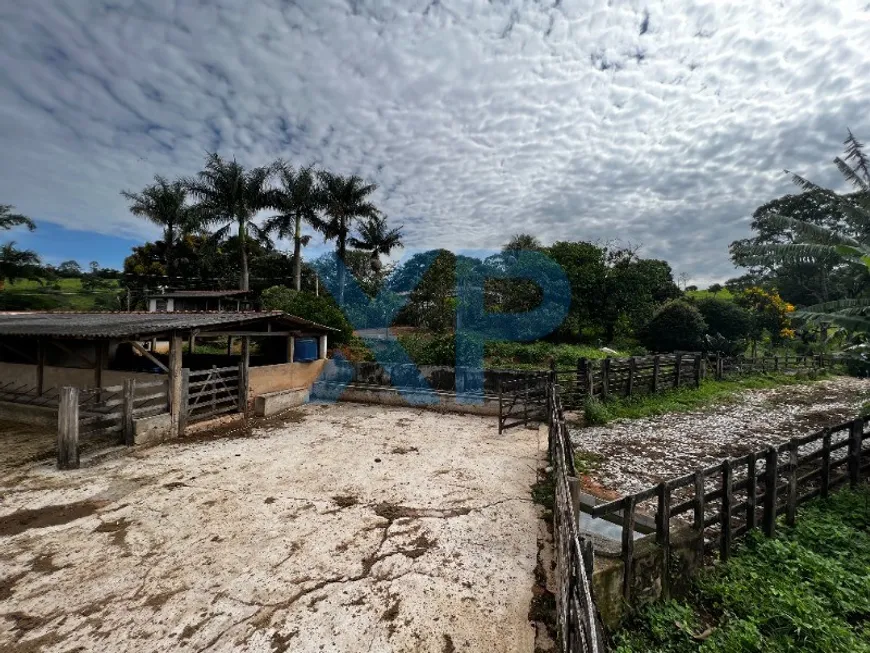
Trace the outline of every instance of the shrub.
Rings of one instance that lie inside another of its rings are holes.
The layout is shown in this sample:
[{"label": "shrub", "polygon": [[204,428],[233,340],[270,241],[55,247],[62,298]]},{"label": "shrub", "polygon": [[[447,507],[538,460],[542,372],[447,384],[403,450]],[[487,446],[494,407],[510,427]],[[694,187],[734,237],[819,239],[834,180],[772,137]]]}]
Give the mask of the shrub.
[{"label": "shrub", "polygon": [[332,298],[327,296],[316,296],[308,292],[292,290],[284,286],[273,286],[263,291],[261,298],[261,305],[264,310],[279,310],[288,314],[335,328],[339,332],[330,334],[329,340],[331,344],[340,345],[350,342],[353,335],[353,328],[341,310]]},{"label": "shrub", "polygon": [[711,297],[707,297],[696,302],[697,307],[707,325],[707,341],[711,348],[730,356],[736,355],[744,350],[752,328],[752,319],[748,312],[743,308],[731,302]]},{"label": "shrub", "polygon": [[596,398],[587,396],[584,402],[584,418],[586,425],[602,425],[607,424],[610,418],[609,412],[606,405]]},{"label": "shrub", "polygon": [[697,307],[680,300],[675,300],[664,305],[655,313],[650,321],[642,330],[640,335],[642,343],[650,350],[660,352],[669,352],[681,350],[699,350],[703,345],[703,339],[708,327]]}]

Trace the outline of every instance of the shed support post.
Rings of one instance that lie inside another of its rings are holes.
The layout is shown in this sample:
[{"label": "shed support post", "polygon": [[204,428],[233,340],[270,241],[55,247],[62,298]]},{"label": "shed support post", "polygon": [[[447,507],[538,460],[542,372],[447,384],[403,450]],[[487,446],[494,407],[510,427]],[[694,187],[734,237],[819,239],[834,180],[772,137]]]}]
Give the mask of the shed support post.
[{"label": "shed support post", "polygon": [[136,379],[125,379],[123,383],[123,440],[125,445],[130,446],[135,445],[134,432],[134,423],[135,391]]},{"label": "shed support post", "polygon": [[291,336],[288,336],[287,345],[287,359],[288,363],[294,363],[295,343],[295,337]]},{"label": "shed support post", "polygon": [[319,344],[319,359],[327,359],[327,335],[320,335]]},{"label": "shed support post", "polygon": [[239,412],[247,415],[248,402],[249,384],[250,339],[247,335],[242,338],[242,353],[239,365],[238,394],[238,408]]},{"label": "shed support post", "polygon": [[170,335],[169,362],[170,427],[170,439],[179,438],[180,432],[182,389],[182,339],[180,334],[174,331]]},{"label": "shed support post", "polygon": [[96,388],[101,388],[103,384],[102,381],[103,375],[102,373],[104,365],[104,343],[98,340],[95,344],[95,371],[94,382]]},{"label": "shed support post", "polygon": [[63,387],[60,392],[58,417],[57,468],[63,470],[79,468],[78,438],[79,432],[79,389],[75,387]]},{"label": "shed support post", "polygon": [[43,340],[39,339],[37,342],[37,392],[39,396],[42,396],[44,389],[44,380],[45,352],[46,347]]}]

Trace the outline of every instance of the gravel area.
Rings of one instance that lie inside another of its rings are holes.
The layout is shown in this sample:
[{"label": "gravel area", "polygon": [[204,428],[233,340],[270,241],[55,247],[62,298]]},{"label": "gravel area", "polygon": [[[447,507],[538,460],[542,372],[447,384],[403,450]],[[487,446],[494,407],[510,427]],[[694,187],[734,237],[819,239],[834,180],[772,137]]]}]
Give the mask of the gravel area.
[{"label": "gravel area", "polygon": [[578,452],[594,453],[595,467],[586,484],[589,491],[607,499],[642,490],[654,484],[716,463],[728,457],[735,457],[854,418],[870,394],[870,380],[847,377],[837,377],[826,381],[739,393],[732,401],[695,411],[634,420],[619,420],[605,426],[572,430],[571,436]]}]

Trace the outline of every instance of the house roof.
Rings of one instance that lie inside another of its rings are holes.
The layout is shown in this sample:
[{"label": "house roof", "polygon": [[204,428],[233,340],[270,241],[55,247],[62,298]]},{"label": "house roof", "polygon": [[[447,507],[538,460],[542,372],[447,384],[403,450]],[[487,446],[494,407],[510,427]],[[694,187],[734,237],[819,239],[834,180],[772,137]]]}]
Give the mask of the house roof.
[{"label": "house roof", "polygon": [[147,295],[148,298],[209,298],[236,297],[248,295],[250,291],[236,290],[180,290],[178,291],[170,291],[162,293],[155,293]]},{"label": "house roof", "polygon": [[298,329],[325,333],[336,329],[278,311],[270,312],[182,312],[160,313],[138,312],[117,313],[41,312],[0,313],[0,336],[44,336],[64,338],[95,339],[148,337],[173,331],[218,330],[241,326],[250,327],[261,321],[283,327],[287,330]]}]

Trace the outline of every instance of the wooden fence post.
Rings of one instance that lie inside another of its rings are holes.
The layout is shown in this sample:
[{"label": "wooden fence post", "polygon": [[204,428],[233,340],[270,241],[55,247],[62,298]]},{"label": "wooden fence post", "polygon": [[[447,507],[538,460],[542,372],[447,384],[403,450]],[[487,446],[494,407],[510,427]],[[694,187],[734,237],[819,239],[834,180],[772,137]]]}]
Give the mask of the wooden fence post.
[{"label": "wooden fence post", "polygon": [[682,354],[676,354],[675,358],[674,381],[674,388],[678,389],[680,385],[681,379]]},{"label": "wooden fence post", "polygon": [[[249,377],[250,341],[249,335],[242,337],[242,350],[241,359],[239,365],[238,394],[238,409],[240,413],[247,415],[248,405]],[[526,384],[526,390],[528,393],[528,388]]]},{"label": "wooden fence post", "polygon": [[789,443],[789,459],[788,482],[787,511],[786,521],[789,526],[794,526],[796,517],[797,497],[797,477],[798,455],[798,448],[797,441],[793,439]]},{"label": "wooden fence post", "polygon": [[62,470],[75,469],[79,467],[78,437],[79,433],[79,389],[75,387],[62,387],[60,393],[58,411],[57,467]]},{"label": "wooden fence post", "polygon": [[701,383],[702,371],[702,358],[701,354],[696,354],[694,358],[694,382],[696,388],[700,387]]},{"label": "wooden fence post", "polygon": [[786,372],[789,368],[789,355],[787,351],[786,352],[784,356],[784,369]]},{"label": "wooden fence post", "polygon": [[658,392],[659,386],[660,362],[661,360],[659,355],[655,355],[653,358],[653,366],[652,389],[652,393],[654,394]]},{"label": "wooden fence post", "polygon": [[670,487],[665,481],[659,485],[658,492],[657,529],[656,538],[657,543],[662,550],[662,594],[665,599],[670,598],[670,561],[671,557],[670,544],[670,498],[671,492]]},{"label": "wooden fence post", "polygon": [[856,487],[860,478],[860,471],[861,453],[863,429],[863,418],[858,418],[851,423],[850,428],[850,436],[848,449],[849,453],[848,464],[849,481],[852,487]]},{"label": "wooden fence post", "polygon": [[757,513],[756,509],[757,501],[757,487],[756,470],[757,454],[753,451],[749,456],[747,471],[747,530],[751,530],[757,528]]},{"label": "wooden fence post", "polygon": [[827,498],[829,494],[830,480],[831,433],[828,428],[824,429],[822,452],[821,483],[821,498]]},{"label": "wooden fence post", "polygon": [[720,557],[723,562],[729,560],[732,538],[731,513],[731,509],[733,502],[733,471],[731,461],[727,458],[722,465],[722,484],[721,523],[720,546]]},{"label": "wooden fence post", "polygon": [[779,359],[778,355],[774,355],[774,370],[775,372],[779,372]]},{"label": "wooden fence post", "polygon": [[611,367],[611,358],[607,357],[602,362],[602,398],[606,400],[609,396],[610,369]]},{"label": "wooden fence post", "polygon": [[585,380],[584,382],[585,384],[587,395],[590,398],[594,396],[594,381],[592,365],[589,360],[584,358]]},{"label": "wooden fence post", "polygon": [[179,332],[173,331],[170,335],[169,362],[169,387],[170,409],[170,438],[173,439],[179,437],[179,422],[181,403],[182,340]]},{"label": "wooden fence post", "polygon": [[179,422],[179,436],[184,435],[188,422],[190,411],[189,405],[190,381],[190,368],[183,368],[181,372],[181,381]]},{"label": "wooden fence post", "polygon": [[585,358],[578,358],[576,366],[576,376],[575,383],[578,405],[583,405],[581,400],[583,393],[583,385],[585,381]]},{"label": "wooden fence post", "polygon": [[633,393],[634,379],[636,367],[636,357],[630,357],[628,364],[628,372],[626,388],[626,396],[631,397]]},{"label": "wooden fence post", "polygon": [[715,380],[722,380],[722,359],[721,354],[717,352],[716,356],[715,367]]},{"label": "wooden fence post", "polygon": [[778,453],[776,447],[770,447],[765,456],[766,463],[765,474],[765,489],[764,500],[763,529],[766,536],[771,537],[775,537],[776,507],[778,476]]},{"label": "wooden fence post", "polygon": [[622,549],[624,569],[623,582],[623,598],[626,604],[631,606],[631,590],[633,582],[633,562],[634,540],[635,502],[635,496],[629,495],[623,501],[623,519],[622,542]]},{"label": "wooden fence post", "polygon": [[134,422],[135,394],[136,380],[128,378],[123,381],[123,441],[126,446],[133,446],[135,443],[134,430]]}]

